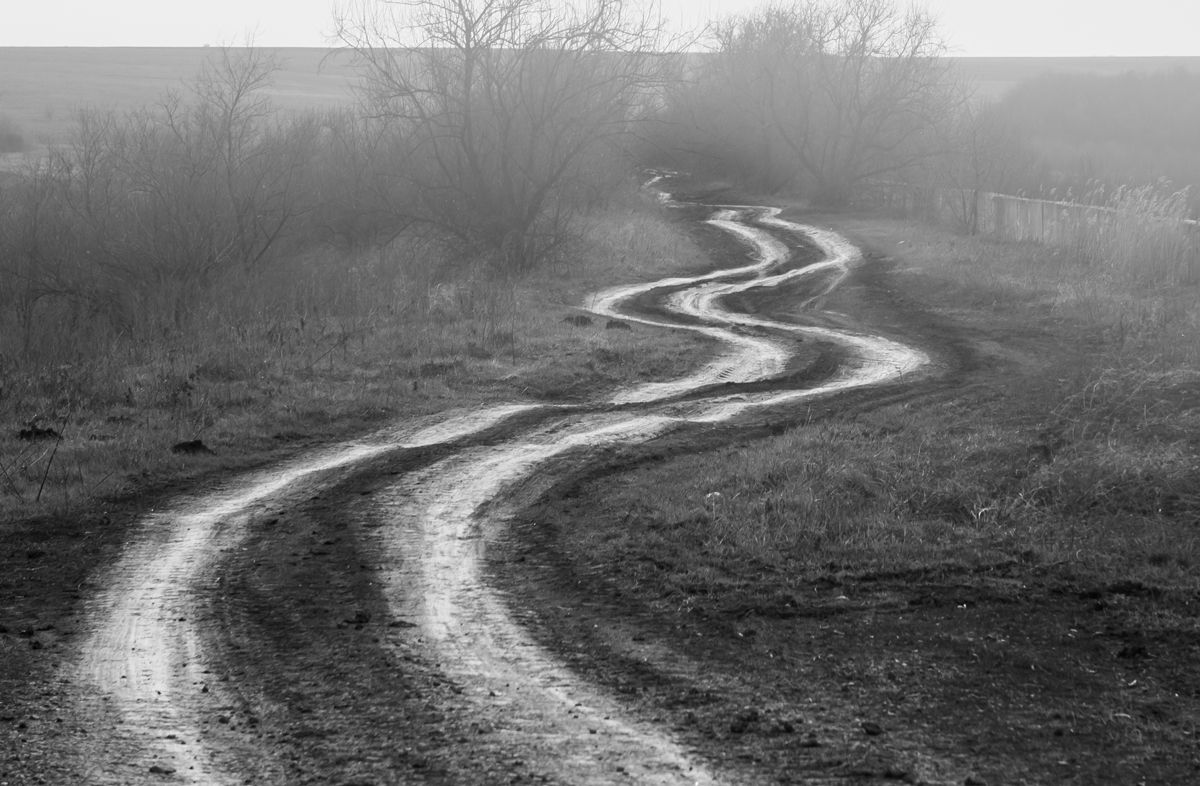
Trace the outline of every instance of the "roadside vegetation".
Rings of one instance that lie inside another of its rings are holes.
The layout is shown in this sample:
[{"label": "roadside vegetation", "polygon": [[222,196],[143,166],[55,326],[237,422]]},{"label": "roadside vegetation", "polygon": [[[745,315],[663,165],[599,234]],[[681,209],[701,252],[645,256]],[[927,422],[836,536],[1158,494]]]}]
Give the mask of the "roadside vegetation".
[{"label": "roadside vegetation", "polygon": [[[1200,542],[1192,530],[1200,514],[1200,320],[1194,307],[1200,290],[1195,241],[1176,220],[1186,207],[1180,198],[1144,189],[1120,192],[1121,218],[1081,237],[1074,249],[1004,243],[862,213],[824,217],[887,261],[899,291],[946,320],[947,329],[989,336],[979,348],[977,382],[957,396],[824,416],[774,438],[676,459],[661,467],[601,481],[595,495],[611,500],[612,527],[582,529],[580,553],[638,568],[669,594],[718,597],[728,590],[770,593],[778,581],[801,584],[824,575],[973,569],[1022,560],[1104,580],[1133,580],[1191,590],[1200,589]],[[836,292],[828,307],[852,314],[870,310]],[[633,548],[641,559],[614,559]]]},{"label": "roadside vegetation", "polygon": [[658,127],[649,142],[655,158],[696,175],[731,181],[754,193],[797,193],[826,206],[844,206],[866,182],[926,164],[945,150],[934,144],[930,131],[951,116],[964,97],[941,56],[945,46],[932,16],[920,10],[881,0],[852,0],[840,3],[808,2],[774,5],[717,23],[711,30],[713,51],[666,91]]},{"label": "roadside vegetation", "polygon": [[[494,23],[499,39],[467,39],[433,53],[391,36],[403,29],[450,35],[471,9],[455,4],[386,9],[395,17],[361,17],[354,24],[367,78],[363,111],[279,112],[270,98],[279,64],[268,51],[233,49],[218,51],[189,83],[138,109],[81,109],[70,141],[30,160],[0,187],[0,513],[6,520],[72,510],[176,477],[252,463],[276,452],[385,421],[496,398],[576,399],[625,382],[679,373],[703,356],[704,345],[685,336],[653,337],[592,322],[576,313],[588,291],[619,281],[710,265],[698,247],[638,194],[638,176],[622,147],[652,72],[638,53],[590,62],[600,41],[646,45],[624,21],[621,3],[601,3],[592,16],[544,14],[535,3],[484,3],[474,24]],[[436,89],[408,102],[398,92],[384,100],[390,79],[428,80]],[[478,101],[472,84],[450,78],[467,60],[489,91]],[[461,122],[456,135],[443,134],[445,122]]]}]

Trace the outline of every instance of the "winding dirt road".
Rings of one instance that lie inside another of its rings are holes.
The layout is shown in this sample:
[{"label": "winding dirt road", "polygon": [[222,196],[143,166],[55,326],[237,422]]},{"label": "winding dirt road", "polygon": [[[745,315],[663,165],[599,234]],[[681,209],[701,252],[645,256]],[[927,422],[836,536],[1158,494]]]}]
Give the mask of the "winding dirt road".
[{"label": "winding dirt road", "polygon": [[[726,299],[786,285],[811,309],[863,259],[849,242],[832,232],[785,221],[773,207],[718,206],[707,222],[750,247],[751,263],[698,276],[615,287],[593,295],[586,305],[596,314],[659,328],[696,331],[723,347],[711,362],[683,378],[618,390],[590,404],[570,407],[515,403],[408,425],[316,453],[184,500],[147,518],[90,609],[92,624],[78,656],[64,675],[89,733],[76,752],[93,783],[171,782],[213,784],[282,779],[271,761],[271,740],[238,732],[228,718],[242,697],[235,671],[212,653],[213,608],[227,593],[223,572],[263,518],[332,488],[376,461],[428,456],[371,497],[364,514],[378,524],[370,549],[382,556],[377,573],[392,624],[454,683],[469,707],[498,731],[488,743],[516,755],[544,780],[569,783],[712,783],[728,779],[653,723],[629,717],[617,699],[582,681],[535,642],[513,613],[521,601],[502,598],[482,578],[485,546],[503,526],[515,488],[531,493],[548,486],[556,467],[614,448],[639,444],[674,431],[735,419],[749,412],[885,382],[916,372],[930,362],[923,352],[887,338],[813,324],[793,324],[728,309]],[[830,345],[840,361],[835,369],[800,387],[763,384],[785,376],[800,344]],[[816,247],[823,259],[803,265],[791,250],[796,244]],[[648,298],[662,307],[657,317],[637,310],[632,304]],[[377,646],[396,648],[393,637]]]}]

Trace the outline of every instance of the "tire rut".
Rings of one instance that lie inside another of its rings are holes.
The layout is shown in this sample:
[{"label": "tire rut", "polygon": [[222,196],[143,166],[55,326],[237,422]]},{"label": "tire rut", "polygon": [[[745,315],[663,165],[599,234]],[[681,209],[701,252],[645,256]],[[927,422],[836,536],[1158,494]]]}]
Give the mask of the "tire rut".
[{"label": "tire rut", "polygon": [[[91,631],[63,679],[74,687],[78,713],[96,729],[76,751],[94,782],[132,783],[165,777],[184,783],[241,783],[249,775],[281,782],[284,776],[261,755],[270,742],[208,723],[238,701],[236,676],[211,650],[212,616],[222,601],[222,573],[266,510],[297,505],[299,501],[401,451],[435,447],[447,455],[404,475],[374,495],[364,514],[376,522],[373,547],[383,556],[378,573],[391,618],[415,621],[416,644],[463,692],[463,701],[499,730],[487,744],[518,752],[543,779],[573,783],[710,783],[728,779],[653,723],[630,718],[615,698],[583,681],[535,642],[484,578],[484,551],[511,513],[507,503],[516,488],[553,483],[555,470],[663,436],[732,421],[762,410],[910,377],[930,363],[925,353],[884,337],[812,324],[782,322],[727,309],[724,299],[788,285],[811,306],[864,260],[853,246],[835,233],[782,220],[776,208],[720,206],[707,223],[749,246],[753,262],[688,279],[672,279],[608,289],[592,297],[589,308],[601,316],[705,334],[726,347],[713,361],[688,376],[618,391],[591,406],[567,407],[515,403],[448,417],[421,427],[408,425],[298,459],[284,466],[252,475],[220,490],[181,500],[171,509],[148,517],[91,606]],[[810,386],[769,385],[770,380],[803,378],[787,369],[800,341],[836,346],[839,365]],[[677,322],[628,307],[660,292],[665,310],[683,317]],[[791,248],[798,240],[820,249],[822,261],[795,264]]]}]

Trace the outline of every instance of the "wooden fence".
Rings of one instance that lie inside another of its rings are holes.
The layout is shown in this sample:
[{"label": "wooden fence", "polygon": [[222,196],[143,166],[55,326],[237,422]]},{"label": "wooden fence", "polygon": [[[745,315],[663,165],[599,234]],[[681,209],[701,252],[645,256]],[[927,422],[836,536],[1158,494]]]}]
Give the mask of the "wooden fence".
[{"label": "wooden fence", "polygon": [[[909,218],[915,218],[1002,240],[1033,242],[1058,246],[1077,246],[1103,229],[1113,227],[1123,219],[1131,216],[1113,208],[1026,198],[981,191],[924,187],[901,184],[879,184],[865,193],[861,202]],[[1200,247],[1200,222],[1163,220],[1164,229],[1180,230]]]}]

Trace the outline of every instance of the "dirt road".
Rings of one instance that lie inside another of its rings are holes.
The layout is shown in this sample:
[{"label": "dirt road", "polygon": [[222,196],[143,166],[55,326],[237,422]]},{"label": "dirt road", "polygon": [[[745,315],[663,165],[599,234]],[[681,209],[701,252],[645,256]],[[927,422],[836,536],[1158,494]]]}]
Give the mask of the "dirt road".
[{"label": "dirt road", "polygon": [[[710,227],[737,239],[748,253],[705,275],[615,287],[596,294],[585,304],[594,314],[651,329],[697,331],[721,347],[711,362],[687,376],[604,393],[585,406],[515,403],[409,423],[351,444],[337,446],[181,500],[147,518],[90,608],[87,634],[63,678],[74,701],[72,756],[90,781],[99,783],[388,782],[484,782],[520,779],[567,783],[744,783],[753,776],[737,763],[715,765],[653,719],[630,711],[619,697],[584,680],[525,630],[521,598],[499,594],[486,576],[483,559],[516,505],[546,490],[569,469],[668,434],[687,434],[804,401],[928,373],[929,359],[919,348],[856,330],[819,312],[819,301],[864,260],[849,242],[832,232],[785,221],[771,208],[718,206],[703,217]],[[786,322],[728,307],[783,288],[812,314],[802,322]],[[326,538],[332,519],[341,535]]]}]

